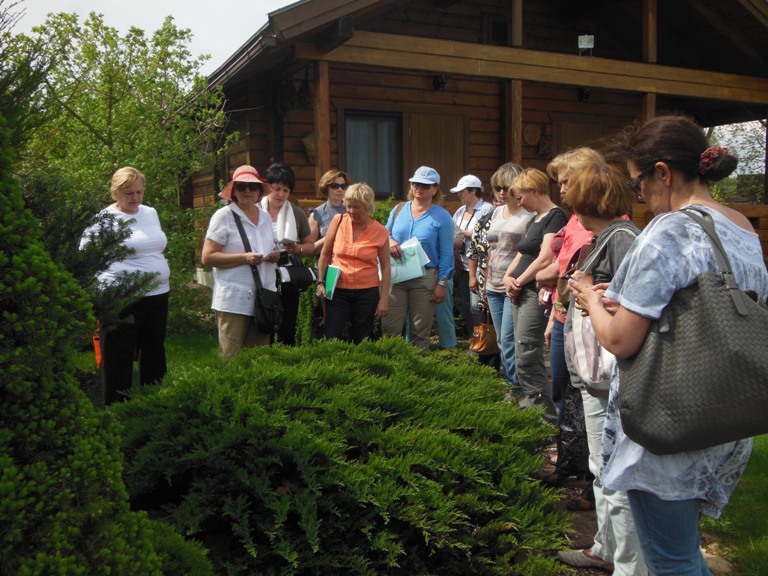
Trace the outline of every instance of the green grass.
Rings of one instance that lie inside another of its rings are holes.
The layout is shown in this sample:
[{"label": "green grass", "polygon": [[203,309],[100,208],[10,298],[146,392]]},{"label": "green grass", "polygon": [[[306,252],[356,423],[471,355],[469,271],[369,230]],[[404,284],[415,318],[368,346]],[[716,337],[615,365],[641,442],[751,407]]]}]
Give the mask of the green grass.
[{"label": "green grass", "polygon": [[716,537],[729,560],[735,565],[735,574],[742,576],[768,576],[768,434],[756,438],[752,455],[746,471],[721,519],[716,521],[706,517],[702,522],[703,529]]}]

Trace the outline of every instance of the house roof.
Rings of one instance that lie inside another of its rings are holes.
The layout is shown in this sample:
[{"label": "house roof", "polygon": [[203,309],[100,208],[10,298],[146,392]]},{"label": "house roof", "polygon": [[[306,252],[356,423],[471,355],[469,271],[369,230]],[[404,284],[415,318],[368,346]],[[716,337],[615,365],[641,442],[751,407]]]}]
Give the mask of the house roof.
[{"label": "house roof", "polygon": [[[630,0],[548,0],[546,9],[558,12],[561,34],[594,34],[599,58],[581,59],[560,41],[544,41],[526,27],[522,48],[491,46],[473,42],[470,51],[456,45],[456,40],[429,34],[422,37],[378,33],[377,21],[392,10],[407,14],[415,5],[436,14],[459,2],[452,0],[302,0],[268,14],[268,22],[208,78],[212,83],[232,87],[257,74],[288,67],[298,58],[303,60],[354,61],[354,53],[380,51],[382,66],[420,69],[420,63],[439,73],[441,66],[452,73],[483,70],[482,75],[535,81],[542,75],[533,68],[546,66],[554,82],[584,86],[603,86],[659,94],[661,108],[682,107],[697,115],[704,122],[711,125],[768,117],[768,0],[678,0],[658,3],[654,36],[644,35],[642,1]],[[498,0],[498,11],[509,10],[510,0]],[[643,50],[649,41],[655,41],[655,51]]]}]

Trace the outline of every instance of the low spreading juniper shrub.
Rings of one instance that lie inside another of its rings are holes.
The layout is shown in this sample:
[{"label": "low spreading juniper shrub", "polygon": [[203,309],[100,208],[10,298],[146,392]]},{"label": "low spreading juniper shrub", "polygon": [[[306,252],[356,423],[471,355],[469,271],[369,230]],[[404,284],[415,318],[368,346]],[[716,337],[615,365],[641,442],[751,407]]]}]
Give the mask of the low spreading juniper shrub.
[{"label": "low spreading juniper shrub", "polygon": [[542,551],[560,548],[567,521],[553,509],[558,496],[530,478],[542,463],[534,448],[553,431],[541,423],[539,412],[502,402],[504,387],[492,370],[455,351],[426,354],[396,338],[353,346],[336,340],[291,348],[280,346],[245,350],[224,366],[212,355],[169,375],[161,386],[139,389],[131,401],[115,406],[113,412],[123,425],[124,477],[133,505],[175,526],[180,532],[203,542],[219,574],[302,575],[353,574],[382,575],[554,574],[560,569]]}]

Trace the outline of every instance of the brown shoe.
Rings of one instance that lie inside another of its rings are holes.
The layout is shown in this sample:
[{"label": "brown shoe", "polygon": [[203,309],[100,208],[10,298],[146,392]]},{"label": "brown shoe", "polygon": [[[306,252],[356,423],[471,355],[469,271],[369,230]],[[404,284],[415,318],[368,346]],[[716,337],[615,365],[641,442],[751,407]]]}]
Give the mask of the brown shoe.
[{"label": "brown shoe", "polygon": [[575,550],[559,551],[557,554],[558,559],[565,564],[579,568],[595,568],[609,572],[614,572],[614,564],[603,560],[592,553],[591,550],[586,549],[582,550]]}]

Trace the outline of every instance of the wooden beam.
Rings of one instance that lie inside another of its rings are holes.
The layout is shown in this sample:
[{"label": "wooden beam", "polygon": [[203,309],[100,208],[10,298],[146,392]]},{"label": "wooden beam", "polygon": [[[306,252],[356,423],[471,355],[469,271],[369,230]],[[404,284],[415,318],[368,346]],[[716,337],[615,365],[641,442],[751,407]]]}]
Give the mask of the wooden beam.
[{"label": "wooden beam", "polygon": [[511,0],[511,20],[512,40],[511,45],[515,47],[523,47],[523,0]]},{"label": "wooden beam", "polygon": [[296,44],[296,57],[300,59],[359,64],[502,79],[518,79],[553,84],[592,87],[695,98],[702,98],[768,105],[768,79],[616,60],[594,57],[590,58],[510,47],[500,47],[426,38],[358,31],[352,40],[328,53],[321,53],[311,44]]},{"label": "wooden beam", "polygon": [[643,97],[643,101],[642,105],[643,113],[644,118],[649,119],[653,119],[656,115],[656,109],[657,99],[656,94],[646,93]]},{"label": "wooden beam", "polygon": [[318,36],[316,42],[317,49],[323,52],[328,52],[341,45],[352,38],[354,34],[354,28],[352,18],[344,17],[338,19],[324,29]]},{"label": "wooden beam", "polygon": [[[749,43],[749,39],[743,37],[739,30],[732,28],[727,22],[711,9],[701,4],[699,0],[694,0],[687,2],[691,9],[699,14],[715,32],[726,38],[728,42],[741,52],[746,57],[750,59],[753,65],[757,67],[762,67],[765,62],[765,56],[752,48]],[[768,6],[768,2],[764,3]]]},{"label": "wooden beam", "polygon": [[522,164],[523,100],[523,84],[521,80],[513,80],[507,82],[507,104],[506,102],[507,115],[505,135],[505,150],[506,152],[505,161],[512,161],[518,164]]},{"label": "wooden beam", "polygon": [[649,63],[656,63],[658,60],[658,32],[657,9],[657,0],[643,0],[643,14],[642,18],[643,22],[643,61]]},{"label": "wooden beam", "polygon": [[314,104],[315,130],[317,145],[317,153],[315,169],[316,181],[320,180],[321,176],[331,168],[331,159],[330,144],[331,140],[330,107],[329,63],[320,61],[316,65],[315,100]]},{"label": "wooden beam", "polygon": [[765,0],[738,0],[738,2],[768,29],[768,2]]}]

